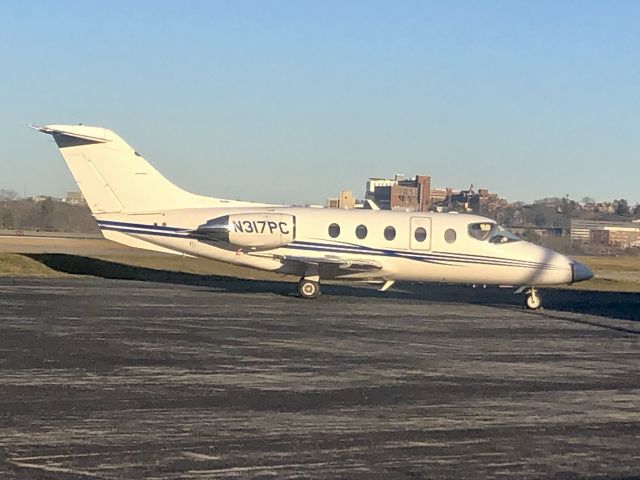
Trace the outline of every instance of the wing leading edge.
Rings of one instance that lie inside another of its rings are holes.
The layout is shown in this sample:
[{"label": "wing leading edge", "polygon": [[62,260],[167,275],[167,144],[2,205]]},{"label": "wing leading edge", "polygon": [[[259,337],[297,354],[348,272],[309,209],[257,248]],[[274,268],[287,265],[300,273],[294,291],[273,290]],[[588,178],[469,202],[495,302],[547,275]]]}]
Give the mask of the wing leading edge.
[{"label": "wing leading edge", "polygon": [[[281,261],[283,265],[304,266],[333,267],[345,274],[356,274],[365,273],[374,274],[380,272],[383,267],[378,262],[365,260],[344,258],[337,256],[328,256],[318,257],[289,255],[276,255],[275,258]],[[372,275],[376,277],[381,275]]]}]

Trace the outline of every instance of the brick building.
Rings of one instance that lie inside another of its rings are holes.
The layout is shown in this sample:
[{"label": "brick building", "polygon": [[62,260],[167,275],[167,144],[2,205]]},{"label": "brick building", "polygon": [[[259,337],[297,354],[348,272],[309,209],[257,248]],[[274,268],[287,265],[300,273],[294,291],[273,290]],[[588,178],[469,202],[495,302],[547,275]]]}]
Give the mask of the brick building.
[{"label": "brick building", "polygon": [[367,183],[367,187],[366,198],[375,202],[381,209],[390,210],[428,211],[431,204],[430,176],[418,175],[412,179],[400,179],[398,175],[393,179],[370,178]]}]

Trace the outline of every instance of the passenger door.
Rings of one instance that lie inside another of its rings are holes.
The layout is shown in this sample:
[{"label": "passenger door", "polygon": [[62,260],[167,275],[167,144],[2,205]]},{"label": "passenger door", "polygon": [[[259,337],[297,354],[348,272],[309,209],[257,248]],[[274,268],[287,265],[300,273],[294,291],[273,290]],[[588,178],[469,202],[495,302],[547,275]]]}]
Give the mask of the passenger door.
[{"label": "passenger door", "polygon": [[411,217],[410,228],[410,246],[411,250],[430,250],[431,246],[431,219],[423,217]]}]

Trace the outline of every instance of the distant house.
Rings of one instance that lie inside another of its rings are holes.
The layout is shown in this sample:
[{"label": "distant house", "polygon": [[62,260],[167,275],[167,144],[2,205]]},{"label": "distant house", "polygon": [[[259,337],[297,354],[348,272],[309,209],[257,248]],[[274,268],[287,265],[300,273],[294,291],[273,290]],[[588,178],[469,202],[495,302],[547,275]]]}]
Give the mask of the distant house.
[{"label": "distant house", "polygon": [[54,199],[50,196],[38,195],[40,196],[29,197],[31,201],[35,203],[39,203],[44,202],[48,200],[52,200]]},{"label": "distant house", "polygon": [[85,198],[83,196],[81,192],[75,191],[69,191],[71,192],[67,192],[67,194],[64,200],[65,203],[67,203],[75,205],[82,205],[86,204]]}]

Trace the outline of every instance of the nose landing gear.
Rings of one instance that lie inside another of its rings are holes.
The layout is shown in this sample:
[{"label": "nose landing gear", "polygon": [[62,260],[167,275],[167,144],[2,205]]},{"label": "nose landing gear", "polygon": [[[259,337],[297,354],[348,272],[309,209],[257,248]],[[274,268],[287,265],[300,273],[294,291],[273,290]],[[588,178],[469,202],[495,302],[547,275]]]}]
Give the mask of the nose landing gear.
[{"label": "nose landing gear", "polygon": [[537,310],[541,308],[542,304],[542,300],[537,291],[534,287],[532,287],[525,292],[525,300],[524,305],[525,303],[526,308],[533,310]]}]

